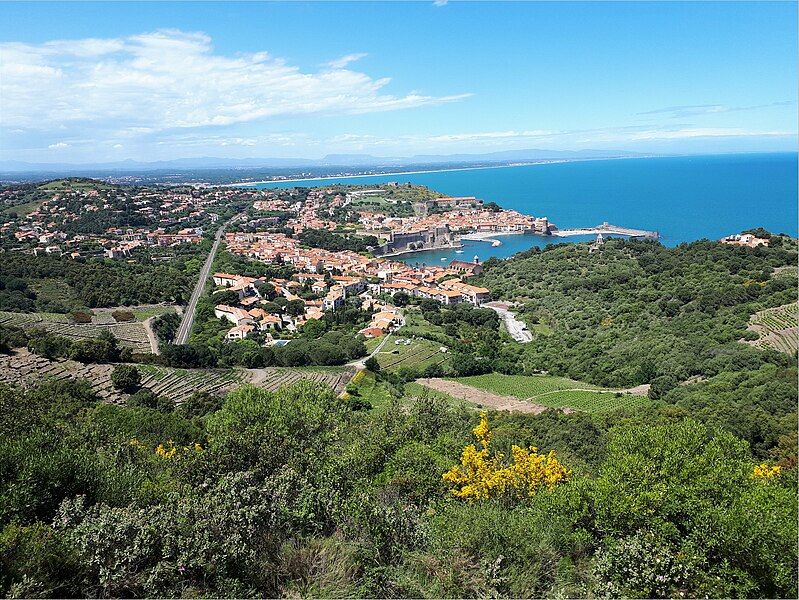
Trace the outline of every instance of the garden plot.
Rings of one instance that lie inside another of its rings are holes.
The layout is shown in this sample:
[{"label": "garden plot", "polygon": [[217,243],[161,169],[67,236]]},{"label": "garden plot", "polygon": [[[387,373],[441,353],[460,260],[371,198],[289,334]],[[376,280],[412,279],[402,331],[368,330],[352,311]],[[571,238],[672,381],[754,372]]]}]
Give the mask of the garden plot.
[{"label": "garden plot", "polygon": [[760,337],[756,340],[746,342],[752,345],[763,348],[770,348],[791,354],[795,353],[799,347],[799,323],[797,318],[799,311],[799,305],[793,303],[787,305],[763,310],[756,313],[751,317],[748,330],[756,332]]}]

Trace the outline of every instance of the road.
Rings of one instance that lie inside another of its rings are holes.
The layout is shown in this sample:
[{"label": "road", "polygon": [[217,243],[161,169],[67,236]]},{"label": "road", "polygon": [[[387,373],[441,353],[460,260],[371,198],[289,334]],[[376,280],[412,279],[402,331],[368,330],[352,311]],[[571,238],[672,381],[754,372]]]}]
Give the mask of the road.
[{"label": "road", "polygon": [[515,315],[508,310],[508,306],[499,302],[492,302],[481,305],[490,308],[497,312],[500,317],[504,322],[509,334],[515,340],[521,343],[527,343],[532,341],[532,335],[527,329],[524,323],[516,319]]},{"label": "road", "polygon": [[231,219],[219,228],[215,236],[213,245],[209,254],[201,270],[199,278],[189,302],[184,312],[182,320],[175,337],[174,344],[179,345],[186,343],[193,326],[197,303],[204,290],[208,278],[223,235],[226,227],[242,215],[237,215]]},{"label": "road", "polygon": [[382,349],[388,341],[392,334],[397,332],[402,326],[401,324],[398,328],[384,336],[380,343],[376,346],[374,350],[366,356],[347,363],[347,366],[354,366],[358,370],[366,369],[365,362],[370,358],[377,355]]}]

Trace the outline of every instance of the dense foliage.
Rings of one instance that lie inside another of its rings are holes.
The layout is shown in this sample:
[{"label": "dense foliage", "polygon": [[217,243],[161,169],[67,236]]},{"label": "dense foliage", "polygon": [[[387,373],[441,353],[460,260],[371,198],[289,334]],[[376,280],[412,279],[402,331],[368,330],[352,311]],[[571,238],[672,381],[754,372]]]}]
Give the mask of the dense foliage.
[{"label": "dense foliage", "polygon": [[[100,403],[85,384],[57,381],[29,391],[0,387],[0,590],[7,595],[34,597],[207,596],[517,597],[574,596],[696,597],[700,596],[793,597],[796,586],[796,471],[759,478],[744,442],[691,420],[676,418],[648,426],[637,416],[608,431],[608,425],[585,415],[492,415],[492,446],[501,451],[547,441],[573,472],[569,479],[528,496],[467,501],[452,497],[442,476],[458,459],[478,416],[425,398],[375,412],[352,412],[324,388],[306,383],[275,393],[245,387],[229,395],[221,406],[200,399],[171,413],[145,406],[116,406]],[[601,437],[601,444],[585,443],[586,419]],[[553,424],[562,440],[552,438]]]},{"label": "dense foliage", "polygon": [[378,245],[378,240],[374,235],[362,236],[340,234],[324,230],[308,229],[299,234],[299,240],[304,244],[310,247],[321,248],[336,252],[346,250],[358,252],[365,252]]},{"label": "dense foliage", "polygon": [[[92,308],[167,302],[181,303],[188,297],[191,284],[191,270],[187,269],[187,261],[178,260],[167,263],[147,264],[97,259],[85,261],[51,255],[38,256],[16,253],[5,253],[0,261],[0,310],[25,312],[35,311],[67,313],[78,307]],[[54,293],[43,293],[41,289],[49,284],[55,285]]]},{"label": "dense foliage", "polygon": [[538,334],[526,348],[524,362],[526,370],[541,369],[606,386],[631,386],[668,378],[674,385],[693,376],[711,376],[746,365],[755,366],[778,358],[737,342],[747,336],[746,327],[750,315],[763,308],[782,305],[798,299],[795,277],[774,276],[774,267],[796,264],[796,248],[740,248],[704,241],[667,248],[655,242],[608,240],[599,252],[589,253],[587,245],[565,244],[545,249],[534,248],[508,261],[486,261],[482,282],[496,296],[522,303],[521,314]]}]

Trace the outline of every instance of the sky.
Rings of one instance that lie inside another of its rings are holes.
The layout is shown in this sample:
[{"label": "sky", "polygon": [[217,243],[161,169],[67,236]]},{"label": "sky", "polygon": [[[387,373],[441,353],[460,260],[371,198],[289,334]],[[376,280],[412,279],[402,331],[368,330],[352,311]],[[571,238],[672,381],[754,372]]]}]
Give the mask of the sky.
[{"label": "sky", "polygon": [[797,150],[797,4],[792,2],[587,3],[439,2],[354,2],[0,3],[0,159],[45,163],[156,160],[191,157],[322,157],[330,153],[388,156],[490,152],[517,149],[578,150],[622,150],[663,154],[786,151]]}]

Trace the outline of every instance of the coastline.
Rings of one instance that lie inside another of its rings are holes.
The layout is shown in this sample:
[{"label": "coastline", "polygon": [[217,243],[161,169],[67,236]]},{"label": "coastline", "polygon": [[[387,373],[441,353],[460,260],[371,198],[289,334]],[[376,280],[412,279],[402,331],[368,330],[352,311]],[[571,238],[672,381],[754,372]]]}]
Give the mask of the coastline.
[{"label": "coastline", "polygon": [[375,173],[355,175],[342,175],[314,177],[266,180],[249,182],[231,183],[212,185],[208,187],[251,187],[256,185],[316,181],[331,181],[343,179],[385,177],[396,175],[407,175],[481,170],[514,168],[541,165],[610,160],[627,160],[643,158],[652,158],[652,156],[622,156],[619,157],[560,159],[546,160],[497,165],[492,165],[468,167],[458,167],[439,169],[424,169],[409,171]]}]

